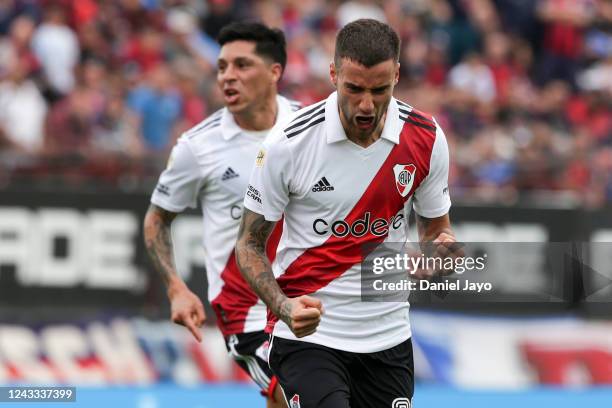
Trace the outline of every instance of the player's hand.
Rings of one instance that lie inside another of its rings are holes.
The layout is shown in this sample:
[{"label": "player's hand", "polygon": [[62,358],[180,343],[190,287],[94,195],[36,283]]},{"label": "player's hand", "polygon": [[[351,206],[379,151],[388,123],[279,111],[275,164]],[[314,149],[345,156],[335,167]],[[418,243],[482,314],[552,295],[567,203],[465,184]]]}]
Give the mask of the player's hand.
[{"label": "player's hand", "polygon": [[171,320],[175,323],[186,327],[198,342],[202,342],[202,337],[200,329],[206,319],[203,305],[198,296],[185,287],[169,295],[171,306]]},{"label": "player's hand", "polygon": [[315,332],[319,324],[324,311],[323,306],[320,300],[306,295],[295,298],[286,298],[280,305],[280,317],[289,327],[294,334],[299,338],[307,336]]},{"label": "player's hand", "polygon": [[[463,249],[465,245],[463,243],[457,242],[455,236],[446,232],[441,232],[432,242],[432,256],[443,260],[443,266],[452,264],[450,262],[446,262],[447,259],[453,259],[452,265],[454,265],[457,258],[462,258],[466,255]],[[447,276],[455,272],[453,267],[445,267],[435,271],[436,275]]]},{"label": "player's hand", "polygon": [[[430,242],[423,243],[421,247],[425,255],[429,259],[436,259],[435,265],[442,265],[442,269],[433,269],[422,267],[409,271],[411,279],[419,280],[429,280],[435,276],[447,276],[454,273],[454,268],[450,265],[454,265],[457,258],[461,258],[465,256],[464,249],[465,244],[456,241],[455,236],[447,232],[442,232]],[[415,258],[421,255],[416,251],[407,251]],[[447,260],[452,258],[452,263]]]}]

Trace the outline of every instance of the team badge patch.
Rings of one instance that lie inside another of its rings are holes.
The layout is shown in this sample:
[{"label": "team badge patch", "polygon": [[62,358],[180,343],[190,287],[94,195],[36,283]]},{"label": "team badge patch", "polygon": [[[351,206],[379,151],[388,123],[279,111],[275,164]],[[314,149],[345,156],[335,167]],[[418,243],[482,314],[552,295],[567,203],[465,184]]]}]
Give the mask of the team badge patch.
[{"label": "team badge patch", "polygon": [[256,166],[258,167],[262,167],[264,162],[265,156],[265,152],[264,150],[260,150],[256,158]]},{"label": "team badge patch", "polygon": [[299,395],[295,394],[294,395],[289,402],[289,408],[301,408]]},{"label": "team badge patch", "polygon": [[406,165],[396,164],[393,169],[394,171],[396,186],[400,195],[405,198],[411,190],[414,180],[416,171],[416,167],[414,164],[410,164]]}]

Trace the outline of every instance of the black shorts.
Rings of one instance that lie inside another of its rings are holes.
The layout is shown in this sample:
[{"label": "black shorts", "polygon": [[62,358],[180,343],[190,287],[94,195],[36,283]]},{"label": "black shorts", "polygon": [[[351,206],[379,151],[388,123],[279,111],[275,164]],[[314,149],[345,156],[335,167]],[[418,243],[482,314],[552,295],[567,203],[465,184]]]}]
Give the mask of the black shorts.
[{"label": "black shorts", "polygon": [[257,332],[243,333],[231,335],[225,338],[226,347],[230,355],[236,362],[258,385],[262,391],[262,395],[272,397],[276,383],[276,379],[271,370],[268,363],[269,335],[262,330]]},{"label": "black shorts", "polygon": [[338,350],[311,343],[274,337],[271,345],[269,361],[273,371],[277,376],[290,408],[410,408],[414,389],[414,376],[412,346],[410,339],[392,348],[374,353],[355,353]]}]

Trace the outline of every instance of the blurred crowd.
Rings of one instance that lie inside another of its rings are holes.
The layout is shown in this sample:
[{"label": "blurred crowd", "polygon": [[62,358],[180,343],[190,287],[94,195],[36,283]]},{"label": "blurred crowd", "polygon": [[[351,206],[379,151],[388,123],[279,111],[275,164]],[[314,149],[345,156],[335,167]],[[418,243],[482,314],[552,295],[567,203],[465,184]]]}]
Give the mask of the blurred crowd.
[{"label": "blurred crowd", "polygon": [[270,1],[227,0],[0,0],[0,186],[20,180],[72,183],[107,183],[120,186],[150,186],[178,136],[222,105],[214,80],[218,47],[214,39],[223,25],[235,20],[256,19],[283,29],[288,39],[288,62],[280,92],[308,105],[327,96],[331,89],[328,73],[337,28],[357,18],[368,17],[388,21],[402,37],[401,78],[395,96],[421,110],[432,113],[445,131],[451,148],[451,192],[456,200],[466,202],[516,203],[526,199],[546,205],[600,206],[612,201],[612,0],[394,0],[388,1],[280,0]]}]

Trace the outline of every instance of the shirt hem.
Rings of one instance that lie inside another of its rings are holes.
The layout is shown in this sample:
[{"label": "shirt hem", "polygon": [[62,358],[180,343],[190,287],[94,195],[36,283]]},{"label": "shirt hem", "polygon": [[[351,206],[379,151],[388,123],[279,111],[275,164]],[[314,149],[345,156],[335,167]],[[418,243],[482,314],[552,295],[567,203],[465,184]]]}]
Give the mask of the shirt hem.
[{"label": "shirt hem", "polygon": [[[388,350],[406,341],[412,337],[411,329],[407,331],[406,335],[394,337],[394,340],[389,342],[381,343],[376,347],[367,347],[371,344],[367,342],[365,347],[356,346],[351,348],[346,340],[347,339],[327,340],[321,340],[321,339],[314,341],[307,339],[298,338],[294,336],[283,333],[278,333],[278,330],[274,330],[273,335],[276,337],[294,341],[299,341],[307,343],[316,344],[333,349],[346,352],[359,353],[373,353]],[[342,344],[344,347],[338,347],[338,344]]]},{"label": "shirt hem", "polygon": [[435,218],[440,217],[446,215],[449,211],[451,207],[450,203],[446,206],[438,209],[426,211],[420,211],[415,208],[416,213],[421,216],[423,217],[430,218]]},{"label": "shirt hem", "polygon": [[179,213],[183,211],[188,208],[193,208],[195,207],[188,206],[182,207],[171,204],[158,199],[159,198],[151,198],[150,202],[155,205],[164,209],[165,210],[172,212]]}]

